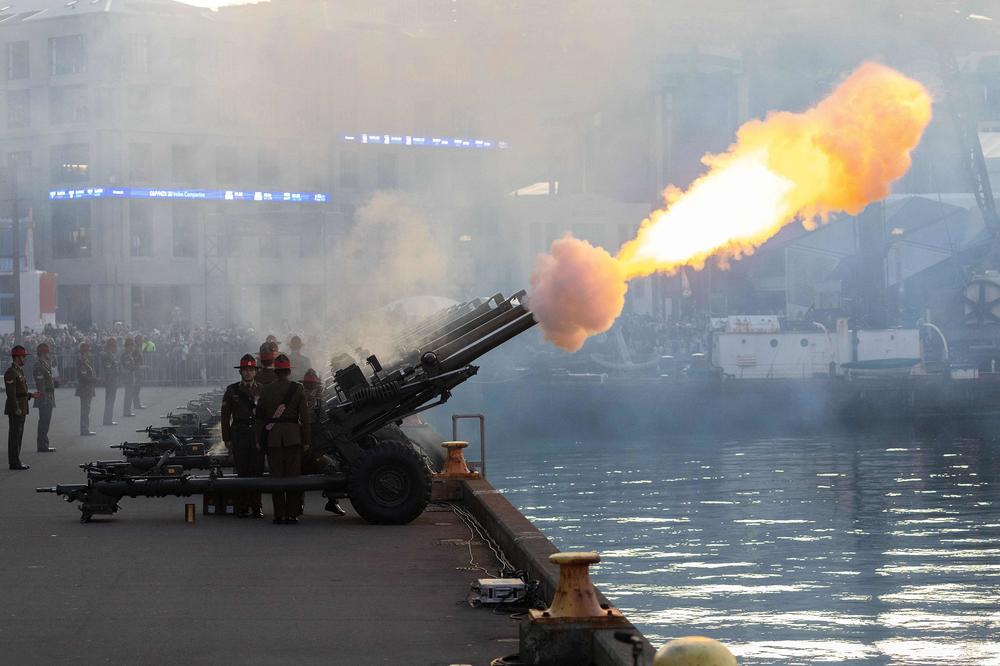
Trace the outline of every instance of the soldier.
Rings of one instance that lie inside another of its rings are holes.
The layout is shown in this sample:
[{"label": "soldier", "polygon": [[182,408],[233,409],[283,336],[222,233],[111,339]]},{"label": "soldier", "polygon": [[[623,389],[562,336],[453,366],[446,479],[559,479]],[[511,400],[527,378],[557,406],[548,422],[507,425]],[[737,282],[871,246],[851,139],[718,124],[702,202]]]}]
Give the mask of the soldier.
[{"label": "soldier", "polygon": [[[231,384],[227,387],[222,401],[221,414],[222,437],[227,449],[233,454],[234,467],[238,476],[251,477],[262,477],[264,472],[264,453],[257,443],[257,434],[255,428],[255,412],[261,387],[255,380],[257,372],[257,364],[252,354],[245,354],[236,368],[240,371],[241,381]],[[261,491],[250,491],[236,496],[236,513],[238,517],[263,518]]]},{"label": "soldier", "polygon": [[96,373],[90,358],[90,344],[84,341],[79,347],[79,357],[77,367],[78,374],[75,395],[80,398],[80,436],[93,436],[97,433],[90,430],[90,424],[91,402],[96,392],[95,386],[97,382]]},{"label": "soldier", "polygon": [[261,346],[259,351],[260,363],[262,367],[258,370],[256,379],[257,383],[263,386],[273,382],[276,378],[275,372],[273,368],[273,364],[277,353],[277,344],[266,340]]},{"label": "soldier", "polygon": [[135,374],[135,379],[133,387],[133,401],[132,405],[133,409],[147,409],[141,404],[140,395],[142,373],[144,365],[143,349],[145,342],[142,334],[136,334],[134,341],[134,351],[136,371]]},{"label": "soldier", "polygon": [[[314,442],[313,429],[323,423],[325,416],[323,409],[323,388],[321,379],[316,371],[310,367],[304,374],[303,383],[306,393],[306,398],[310,413],[310,443]],[[322,464],[314,451],[304,450],[303,459],[303,472],[307,474],[322,472]],[[324,496],[329,498],[324,509],[339,516],[347,515],[335,497],[328,497],[324,491]]]},{"label": "soldier", "polygon": [[135,417],[132,408],[136,369],[134,351],[134,341],[132,337],[126,336],[124,340],[124,349],[119,358],[119,383],[123,389],[123,399],[122,418]]},{"label": "soldier", "polygon": [[33,377],[37,398],[35,402],[35,406],[39,414],[36,442],[38,452],[52,452],[56,450],[49,445],[48,434],[53,410],[55,406],[55,393],[56,383],[53,379],[51,365],[49,359],[49,348],[47,344],[41,343],[36,347],[37,360],[33,368]]},{"label": "soldier", "polygon": [[295,381],[303,381],[304,377],[304,368],[312,369],[312,362],[308,357],[301,353],[303,344],[301,339],[297,334],[290,339],[289,344],[290,349],[289,358],[293,368],[291,378]]},{"label": "soldier", "polygon": [[113,421],[114,406],[118,387],[118,380],[119,362],[117,354],[117,342],[115,338],[109,338],[106,342],[104,351],[102,355],[102,368],[105,390],[105,404],[103,422],[103,426],[114,426],[118,424]]},{"label": "soldier", "polygon": [[[258,440],[267,454],[271,478],[295,477],[300,475],[303,449],[310,446],[310,416],[304,388],[301,384],[289,380],[291,364],[287,356],[280,354],[274,360],[275,381],[262,387],[256,413]],[[297,524],[303,501],[301,492],[276,491],[272,493],[275,517],[273,522],[277,524]]]},{"label": "soldier", "polygon": [[27,383],[22,369],[27,355],[26,349],[20,345],[16,345],[11,349],[12,363],[4,375],[6,395],[5,412],[9,419],[8,446],[8,461],[10,470],[27,470],[31,466],[20,463],[20,455],[25,419],[29,410],[28,402],[33,396],[28,391]]}]

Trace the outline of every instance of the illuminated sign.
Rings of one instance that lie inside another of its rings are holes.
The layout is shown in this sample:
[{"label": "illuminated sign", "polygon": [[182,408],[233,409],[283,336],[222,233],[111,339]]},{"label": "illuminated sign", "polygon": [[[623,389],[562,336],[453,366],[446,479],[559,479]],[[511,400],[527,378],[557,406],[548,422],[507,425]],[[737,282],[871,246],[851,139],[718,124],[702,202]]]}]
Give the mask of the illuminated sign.
[{"label": "illuminated sign", "polygon": [[49,190],[49,200],[100,199],[107,198],[230,201],[293,203],[329,203],[330,195],[326,193],[242,190],[167,189],[155,188],[104,187]]},{"label": "illuminated sign", "polygon": [[507,142],[482,139],[473,139],[449,137],[449,138],[403,135],[377,134],[362,134],[358,135],[342,135],[341,139],[345,142],[372,145],[384,145],[401,146],[463,148],[486,150],[506,149],[510,146]]}]

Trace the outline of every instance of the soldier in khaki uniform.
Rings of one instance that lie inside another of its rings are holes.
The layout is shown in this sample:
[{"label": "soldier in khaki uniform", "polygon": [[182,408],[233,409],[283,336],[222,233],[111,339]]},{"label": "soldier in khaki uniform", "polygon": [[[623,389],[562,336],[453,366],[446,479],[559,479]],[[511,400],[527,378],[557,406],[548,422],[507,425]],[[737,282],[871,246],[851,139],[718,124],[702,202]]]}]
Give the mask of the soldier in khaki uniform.
[{"label": "soldier in khaki uniform", "polygon": [[[320,427],[325,422],[326,416],[324,412],[323,391],[322,381],[317,371],[310,367],[305,371],[302,383],[306,392],[307,403],[310,413],[310,443],[314,442],[313,429]],[[305,474],[321,473],[323,466],[321,459],[312,451],[304,449],[302,469]],[[329,498],[324,509],[341,517],[346,514],[336,498],[327,496],[324,491],[324,496]]]},{"label": "soldier in khaki uniform", "polygon": [[141,387],[142,373],[144,365],[143,349],[144,339],[141,334],[137,334],[134,339],[134,353],[135,372],[133,388],[132,405],[132,409],[145,409],[145,406],[141,404],[140,393]]},{"label": "soldier in khaki uniform", "polygon": [[80,436],[93,436],[97,433],[90,430],[91,403],[96,391],[97,376],[90,357],[90,344],[84,341],[79,347],[79,355],[77,367],[77,386],[74,394],[80,399]]},{"label": "soldier in khaki uniform", "polygon": [[[301,384],[289,380],[291,364],[287,356],[280,354],[274,360],[275,381],[262,387],[257,407],[257,422],[258,440],[267,453],[271,477],[281,478],[300,476],[301,470],[303,449],[310,446],[310,416],[305,390]],[[272,492],[275,518],[273,522],[277,524],[297,524],[303,501],[301,492],[282,492]]]},{"label": "soldier in khaki uniform", "polygon": [[11,349],[12,363],[4,375],[6,396],[5,413],[9,420],[8,445],[8,461],[10,470],[26,470],[31,467],[20,462],[20,454],[25,420],[29,410],[28,402],[33,396],[28,390],[27,382],[22,370],[27,354],[26,348],[18,344]]},{"label": "soldier in khaki uniform", "polygon": [[302,353],[303,342],[299,336],[296,335],[291,337],[289,344],[290,349],[289,358],[292,365],[292,371],[291,378],[295,381],[303,381],[304,377],[305,369],[312,369],[312,363],[311,359]]},{"label": "soldier in khaki uniform", "polygon": [[256,380],[258,384],[263,386],[273,382],[276,378],[273,366],[274,361],[277,354],[277,344],[270,341],[265,341],[261,346],[259,351],[260,363],[261,368],[258,368]]},{"label": "soldier in khaki uniform", "polygon": [[115,338],[108,338],[101,359],[101,368],[105,389],[105,402],[103,422],[103,426],[114,426],[118,424],[113,421],[114,406],[118,387],[119,360],[117,353],[117,342]]},{"label": "soldier in khaki uniform", "polygon": [[119,358],[119,383],[122,387],[123,391],[123,395],[122,418],[134,417],[133,407],[136,366],[136,361],[134,353],[134,343],[133,338],[126,336],[124,342],[124,349]]},{"label": "soldier in khaki uniform", "polygon": [[[238,476],[251,477],[263,477],[265,463],[264,453],[258,445],[255,424],[256,409],[261,387],[255,380],[257,369],[256,361],[252,354],[245,354],[236,369],[240,371],[241,381],[231,384],[227,387],[222,400],[221,415],[222,438],[227,448],[233,455],[234,467]],[[239,494],[235,499],[237,517],[263,518],[260,490]]]},{"label": "soldier in khaki uniform", "polygon": [[56,383],[53,378],[49,355],[50,350],[47,344],[41,343],[36,347],[37,359],[32,372],[37,397],[35,401],[35,407],[39,414],[36,442],[37,452],[54,452],[55,448],[50,446],[48,436],[53,410],[55,406],[55,393]]}]

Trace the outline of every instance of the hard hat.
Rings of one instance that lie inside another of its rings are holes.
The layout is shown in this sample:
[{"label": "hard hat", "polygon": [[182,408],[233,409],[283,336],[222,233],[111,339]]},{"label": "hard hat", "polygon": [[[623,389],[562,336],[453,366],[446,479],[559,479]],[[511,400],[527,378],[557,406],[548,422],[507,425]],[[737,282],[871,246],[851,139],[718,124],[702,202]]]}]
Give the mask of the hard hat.
[{"label": "hard hat", "polygon": [[274,364],[274,369],[277,370],[285,369],[286,370],[290,370],[292,366],[289,358],[284,354],[278,354],[275,359]]},{"label": "hard hat", "polygon": [[50,350],[48,345],[45,343],[41,343],[37,345],[36,352],[38,354],[49,353]]},{"label": "hard hat", "polygon": [[305,373],[303,379],[303,383],[308,384],[319,384],[321,380],[317,372],[313,368],[309,368]]},{"label": "hard hat", "polygon": [[301,338],[297,334],[289,340],[289,345],[292,350],[296,350],[300,349],[303,345]]},{"label": "hard hat", "polygon": [[257,365],[256,360],[252,354],[245,354],[241,357],[239,366],[236,366],[235,369],[239,369],[241,370],[247,368],[257,369]]},{"label": "hard hat", "polygon": [[277,352],[277,345],[273,342],[265,341],[260,347],[259,354],[261,361],[273,361]]},{"label": "hard hat", "polygon": [[12,357],[25,356],[29,355],[25,348],[21,345],[17,345],[12,348],[10,353]]}]

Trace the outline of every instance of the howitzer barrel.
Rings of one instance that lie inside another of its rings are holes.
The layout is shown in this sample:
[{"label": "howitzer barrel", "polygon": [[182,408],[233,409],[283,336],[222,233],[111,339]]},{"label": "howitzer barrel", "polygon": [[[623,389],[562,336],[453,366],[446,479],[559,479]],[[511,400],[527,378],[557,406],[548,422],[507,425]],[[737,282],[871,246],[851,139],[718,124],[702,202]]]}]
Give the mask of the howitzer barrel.
[{"label": "howitzer barrel", "polygon": [[438,354],[440,349],[479,329],[486,324],[512,309],[524,292],[520,292],[509,299],[497,301],[496,305],[478,316],[462,324],[450,328],[443,334],[429,342],[421,349],[434,351]]},{"label": "howitzer barrel", "polygon": [[[525,309],[523,305],[519,305],[502,316],[506,321],[502,326],[493,327],[484,337],[471,337],[467,346],[457,348],[450,354],[443,358],[439,355],[440,364],[443,371],[447,371],[468,365],[480,357],[531,328],[537,323],[532,314]],[[491,322],[487,326],[491,326],[496,322]]]},{"label": "howitzer barrel", "polygon": [[498,293],[487,299],[476,299],[456,307],[456,312],[447,311],[440,316],[434,317],[432,321],[420,325],[414,330],[409,332],[397,341],[396,348],[405,351],[425,348],[432,342],[484,315],[488,314],[494,309],[494,305],[499,306],[504,300],[502,294]]},{"label": "howitzer barrel", "polygon": [[137,497],[188,496],[209,493],[225,494],[242,491],[257,490],[264,492],[293,492],[317,490],[342,490],[345,486],[346,476],[324,475],[317,474],[294,477],[230,477],[192,476],[172,478],[135,478],[116,480],[97,480],[93,482],[94,489],[101,494],[111,497]]}]

